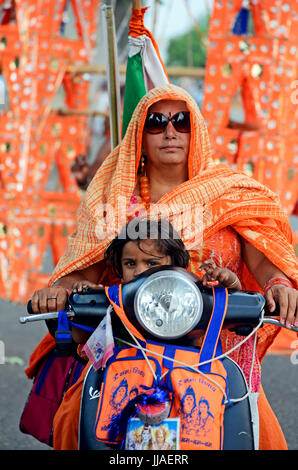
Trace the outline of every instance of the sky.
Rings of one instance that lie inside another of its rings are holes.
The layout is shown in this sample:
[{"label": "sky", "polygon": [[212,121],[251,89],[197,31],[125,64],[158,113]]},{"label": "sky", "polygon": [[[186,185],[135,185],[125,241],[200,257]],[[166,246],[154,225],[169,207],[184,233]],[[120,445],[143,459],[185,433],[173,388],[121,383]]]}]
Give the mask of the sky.
[{"label": "sky", "polygon": [[[146,26],[153,34],[158,43],[162,55],[164,55],[167,41],[173,37],[182,34],[194,25],[192,17],[196,19],[201,15],[203,15],[212,10],[213,0],[162,0],[162,4],[158,8],[158,19],[155,31],[153,31],[154,17],[154,0],[143,0],[142,4],[145,6],[150,6],[145,15],[144,21]],[[187,2],[191,16],[186,8],[186,4]]]},{"label": "sky", "polygon": [[[144,19],[145,26],[151,31],[158,44],[158,45],[163,61],[166,62],[166,58],[167,44],[170,39],[185,32],[193,27],[195,22],[200,16],[212,11],[212,7],[214,0],[162,0],[155,11],[155,0],[142,0],[142,6],[149,7],[145,14]],[[98,52],[100,61],[104,61],[105,50],[99,46]],[[102,18],[99,24],[99,34],[102,35]],[[157,14],[156,28],[154,28],[154,16],[156,10]],[[187,11],[186,5],[188,5],[188,9]],[[126,20],[129,21],[129,16]],[[102,43],[99,40],[99,45]]]}]

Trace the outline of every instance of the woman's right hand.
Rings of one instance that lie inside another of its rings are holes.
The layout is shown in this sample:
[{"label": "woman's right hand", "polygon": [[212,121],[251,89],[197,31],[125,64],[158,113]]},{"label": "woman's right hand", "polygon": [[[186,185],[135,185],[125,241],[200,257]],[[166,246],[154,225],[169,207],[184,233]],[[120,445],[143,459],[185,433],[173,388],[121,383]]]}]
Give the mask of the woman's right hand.
[{"label": "woman's right hand", "polygon": [[35,314],[64,310],[69,293],[67,289],[61,286],[52,286],[54,287],[45,288],[35,291],[31,299],[31,303],[32,309]]}]

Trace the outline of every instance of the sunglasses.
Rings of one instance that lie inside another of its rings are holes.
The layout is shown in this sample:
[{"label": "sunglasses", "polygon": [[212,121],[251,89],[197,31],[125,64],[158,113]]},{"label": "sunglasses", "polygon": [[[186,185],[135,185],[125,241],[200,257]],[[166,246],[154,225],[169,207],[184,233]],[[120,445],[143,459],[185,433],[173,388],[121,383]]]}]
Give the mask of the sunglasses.
[{"label": "sunglasses", "polygon": [[176,131],[180,133],[190,133],[190,111],[184,112],[179,112],[171,117],[169,117],[161,113],[156,112],[148,115],[145,122],[144,129],[147,133],[156,134],[163,133],[166,129],[170,121],[171,122]]}]

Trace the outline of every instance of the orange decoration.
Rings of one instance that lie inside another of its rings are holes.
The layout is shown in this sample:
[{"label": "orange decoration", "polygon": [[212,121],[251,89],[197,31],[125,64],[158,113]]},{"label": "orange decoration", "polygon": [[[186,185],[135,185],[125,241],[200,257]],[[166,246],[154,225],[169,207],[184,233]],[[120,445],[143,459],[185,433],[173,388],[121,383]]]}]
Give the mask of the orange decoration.
[{"label": "orange decoration", "polygon": [[[82,75],[74,75],[67,72],[68,64],[88,64],[95,45],[100,0],[65,1],[57,2],[30,0],[15,0],[15,22],[0,25],[0,63],[7,87],[9,108],[0,117],[0,257],[1,261],[0,296],[16,302],[26,302],[35,289],[46,286],[50,275],[43,270],[53,271],[51,266],[44,267],[44,255],[49,248],[54,266],[67,247],[68,236],[75,230],[76,212],[81,199],[81,193],[71,171],[71,166],[77,155],[85,152],[88,141],[87,117],[83,115],[63,116],[53,110],[53,101],[59,88],[64,87],[66,108],[84,111],[88,106],[89,81]],[[78,39],[65,38],[60,32],[66,2],[74,11]]]},{"label": "orange decoration", "polygon": [[286,2],[279,0],[257,0],[249,1],[253,27],[253,34],[238,36],[232,33],[234,21],[242,6],[242,0],[232,0],[228,2],[215,2],[209,28],[209,45],[206,68],[204,92],[203,114],[208,126],[214,150],[214,159],[243,170],[249,175],[263,183],[279,195],[283,207],[289,215],[297,213],[298,185],[298,124],[297,117],[298,85],[298,2],[290,0]]},{"label": "orange decoration", "polygon": [[[297,115],[298,93],[298,3],[294,0],[251,0],[249,3],[253,27],[249,35],[235,36],[232,32],[234,21],[242,5],[242,0],[214,1],[209,30],[209,47],[206,68],[203,111],[203,115],[207,123],[214,150],[214,160],[224,161],[264,184],[279,195],[282,206],[288,215],[298,215],[298,124]],[[283,351],[289,351],[291,342],[291,333],[282,331],[269,351],[279,354]],[[298,256],[298,239],[295,231],[293,244]],[[235,110],[239,114],[235,120]]]}]

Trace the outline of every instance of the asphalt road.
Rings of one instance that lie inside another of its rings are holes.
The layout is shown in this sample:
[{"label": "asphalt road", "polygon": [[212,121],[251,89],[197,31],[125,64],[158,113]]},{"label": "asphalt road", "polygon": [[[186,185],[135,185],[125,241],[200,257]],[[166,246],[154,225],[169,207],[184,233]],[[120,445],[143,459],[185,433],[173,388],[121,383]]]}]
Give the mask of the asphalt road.
[{"label": "asphalt road", "polygon": [[[39,442],[30,436],[19,432],[19,420],[31,383],[24,374],[24,369],[28,363],[29,356],[35,346],[47,331],[44,323],[38,322],[22,325],[18,322],[18,318],[26,313],[24,307],[0,300],[0,345],[5,346],[6,364],[0,364],[0,450],[48,450],[49,447]],[[297,409],[298,377],[298,364],[294,365],[288,357],[267,356],[263,364],[263,386],[269,401],[277,416],[282,427],[290,450],[298,450],[298,413]]]}]

